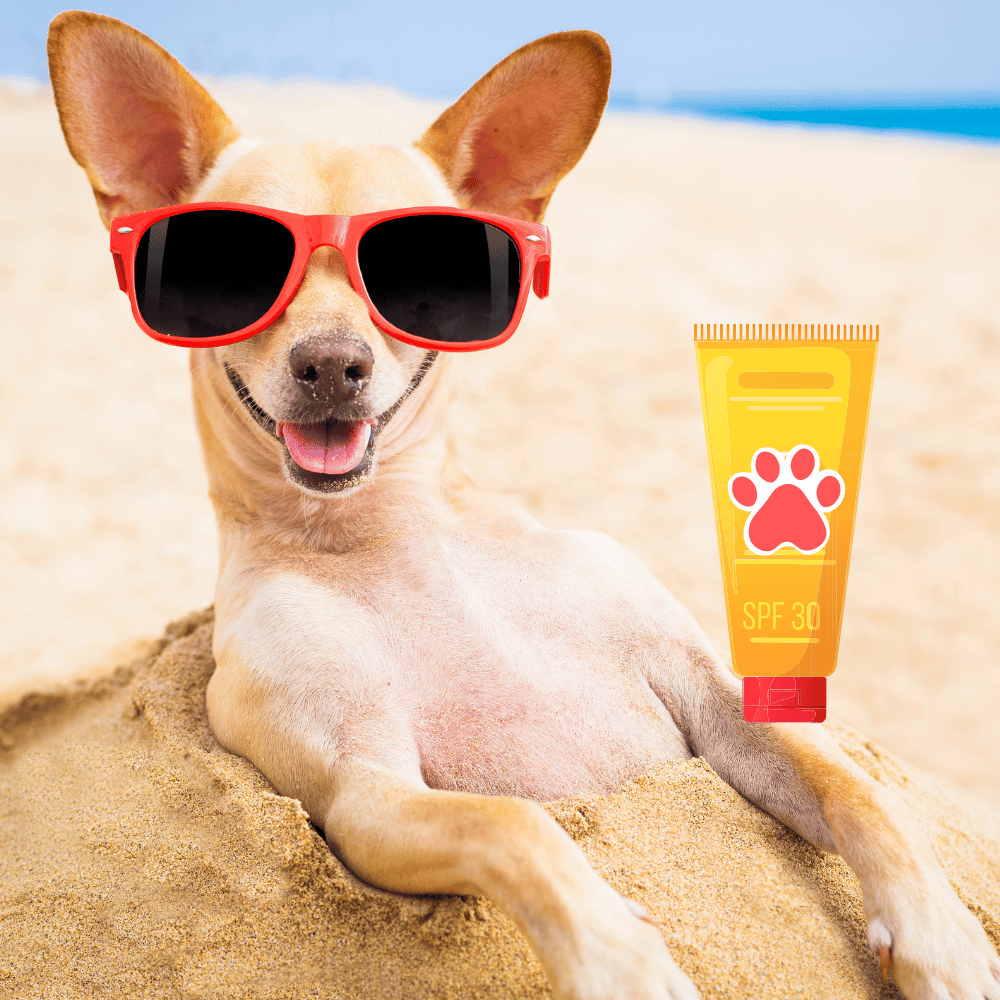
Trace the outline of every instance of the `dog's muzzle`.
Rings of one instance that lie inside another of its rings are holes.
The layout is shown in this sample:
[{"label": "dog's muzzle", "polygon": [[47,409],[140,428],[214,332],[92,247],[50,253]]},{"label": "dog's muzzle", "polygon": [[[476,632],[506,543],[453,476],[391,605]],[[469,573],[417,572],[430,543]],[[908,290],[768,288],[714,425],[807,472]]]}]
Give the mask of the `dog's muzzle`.
[{"label": "dog's muzzle", "polygon": [[[259,405],[234,367],[227,363],[224,367],[228,379],[237,396],[255,421],[267,434],[283,444],[285,468],[291,482],[308,490],[321,493],[337,493],[360,486],[374,475],[374,447],[377,436],[392,419],[406,399],[416,390],[438,355],[438,351],[427,351],[406,389],[391,407],[374,420],[360,421],[350,425],[343,421],[327,420],[324,424],[300,425],[277,421]],[[336,468],[337,460],[323,462],[311,459],[322,451],[328,454],[332,449],[342,464],[350,463],[351,468],[334,472],[318,471],[317,466]],[[361,447],[363,435],[367,435],[367,441],[357,463],[352,458]],[[311,464],[313,468],[304,467],[300,462]]]}]

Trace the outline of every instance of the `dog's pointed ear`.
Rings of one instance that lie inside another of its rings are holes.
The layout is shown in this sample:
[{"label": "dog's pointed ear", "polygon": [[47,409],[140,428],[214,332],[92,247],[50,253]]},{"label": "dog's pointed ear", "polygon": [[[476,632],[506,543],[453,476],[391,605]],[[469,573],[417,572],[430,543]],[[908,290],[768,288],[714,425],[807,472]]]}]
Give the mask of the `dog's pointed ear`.
[{"label": "dog's pointed ear", "polygon": [[94,191],[101,217],[108,228],[113,217],[178,203],[193,192],[223,149],[240,134],[209,95],[173,57],[149,38],[117,19],[81,11],[66,11],[51,22],[47,43],[51,82],[63,132],[73,158],[85,169]]},{"label": "dog's pointed ear", "polygon": [[416,145],[435,161],[462,206],[540,222],[557,182],[577,163],[592,139],[607,101],[611,72],[611,54],[603,37],[591,31],[569,31],[547,35],[517,50],[497,65],[437,119]]}]

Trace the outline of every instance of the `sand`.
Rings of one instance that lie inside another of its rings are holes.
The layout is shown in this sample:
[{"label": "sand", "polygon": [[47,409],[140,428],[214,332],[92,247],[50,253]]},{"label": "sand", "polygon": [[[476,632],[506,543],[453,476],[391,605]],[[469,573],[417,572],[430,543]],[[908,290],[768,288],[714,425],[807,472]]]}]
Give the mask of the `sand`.
[{"label": "sand", "polygon": [[[406,897],[376,890],[354,878],[333,856],[297,801],[278,796],[251,765],[219,748],[207,725],[203,694],[211,672],[211,613],[202,611],[174,624],[147,657],[57,695],[30,697],[0,716],[6,750],[0,767],[0,873],[0,998],[253,998],[257,1000],[423,998],[540,1000],[550,995],[527,943],[490,902],[470,897]],[[818,851],[736,793],[701,759],[669,762],[610,797],[582,796],[546,805],[600,873],[621,893],[644,904],[660,924],[673,955],[708,998],[771,1000],[887,1000],[900,994],[880,981],[877,964],[866,951],[858,881],[841,859]],[[831,726],[848,753],[873,776],[896,790],[918,814],[955,889],[1000,946],[1000,815],[939,779],[902,766],[877,745],[839,723]]]},{"label": "sand", "polygon": [[[546,218],[555,238],[551,298],[537,303],[506,347],[463,359],[452,417],[458,456],[477,485],[530,510],[547,525],[599,527],[625,543],[688,605],[720,649],[728,646],[690,328],[696,322],[879,322],[882,332],[839,665],[830,682],[831,728],[859,763],[915,805],[955,886],[1000,946],[1000,672],[997,668],[1000,330],[1000,149],[918,139],[609,115],[580,166],[561,184]],[[162,624],[212,600],[216,536],[190,410],[185,354],[145,339],[130,320],[84,175],[66,154],[48,90],[0,89],[0,119],[10,155],[3,158],[0,365],[0,706],[0,940],[0,997],[546,996],[536,964],[509,924],[483,901],[408,899],[367,888],[336,863],[295,802],[277,796],[249,765],[219,750],[206,727],[201,696],[211,669],[207,618],[193,617],[161,651]],[[672,763],[609,799],[585,798],[550,806],[602,873],[659,918],[674,954],[708,997],[888,997],[862,947],[857,883],[839,860],[820,854],[740,798],[699,761]],[[374,89],[210,81],[210,88],[245,133],[279,139],[329,133],[393,142],[417,136],[441,106]]]}]

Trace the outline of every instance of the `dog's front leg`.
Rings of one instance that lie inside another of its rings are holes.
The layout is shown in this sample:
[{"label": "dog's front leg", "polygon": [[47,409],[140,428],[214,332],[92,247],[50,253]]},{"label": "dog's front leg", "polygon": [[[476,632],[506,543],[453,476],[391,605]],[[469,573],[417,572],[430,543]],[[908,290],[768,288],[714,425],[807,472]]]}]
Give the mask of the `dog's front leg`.
[{"label": "dog's front leg", "polygon": [[633,914],[624,900],[597,875],[573,841],[540,806],[527,800],[432,790],[377,764],[350,757],[340,759],[333,769],[333,800],[325,821],[326,838],[332,849],[356,875],[376,886],[403,893],[486,895],[517,924],[539,959],[557,1000],[697,1000],[698,991],[671,958],[657,927]]},{"label": "dog's front leg", "polygon": [[838,852],[855,872],[861,885],[870,948],[879,958],[884,976],[891,969],[898,986],[909,1000],[1000,1000],[1000,961],[978,920],[957,896],[911,811],[893,791],[875,781],[850,760],[825,732],[809,725],[779,726],[772,737],[819,800]]},{"label": "dog's front leg", "polygon": [[671,685],[654,676],[654,685],[680,725],[693,752],[706,758],[715,770],[740,793],[823,850],[838,853],[856,873],[862,890],[869,945],[882,964],[883,974],[891,968],[898,986],[909,1000],[1000,1000],[1000,961],[978,920],[957,897],[919,824],[900,797],[870,777],[845,754],[822,726],[807,724],[750,724],[743,720],[738,683],[707,646],[672,659]]}]

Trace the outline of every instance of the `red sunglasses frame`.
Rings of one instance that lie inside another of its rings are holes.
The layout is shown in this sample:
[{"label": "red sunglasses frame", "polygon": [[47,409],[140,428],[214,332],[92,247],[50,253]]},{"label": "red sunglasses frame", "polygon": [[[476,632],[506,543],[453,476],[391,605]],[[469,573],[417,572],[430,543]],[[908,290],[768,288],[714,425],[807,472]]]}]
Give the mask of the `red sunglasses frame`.
[{"label": "red sunglasses frame", "polygon": [[[319,246],[332,246],[342,254],[353,290],[365,301],[372,322],[383,332],[404,343],[432,350],[475,351],[500,345],[512,336],[524,311],[530,286],[541,299],[548,295],[551,247],[550,235],[546,226],[500,215],[439,206],[407,208],[352,216],[324,215],[304,215],[253,205],[224,202],[179,204],[113,219],[110,245],[121,290],[129,295],[135,321],[146,334],[159,342],[188,347],[218,347],[247,339],[266,329],[284,312],[299,288],[310,256]],[[421,215],[454,215],[480,220],[500,228],[516,243],[521,259],[521,282],[512,319],[503,332],[486,340],[463,342],[439,342],[408,333],[383,318],[370,299],[357,261],[360,238],[373,226],[387,220]],[[155,331],[142,318],[135,293],[135,258],[140,239],[154,223],[173,216],[205,210],[230,210],[258,215],[281,223],[292,233],[296,247],[287,278],[274,304],[258,321],[238,331],[221,336],[198,338],[173,336]]]}]

